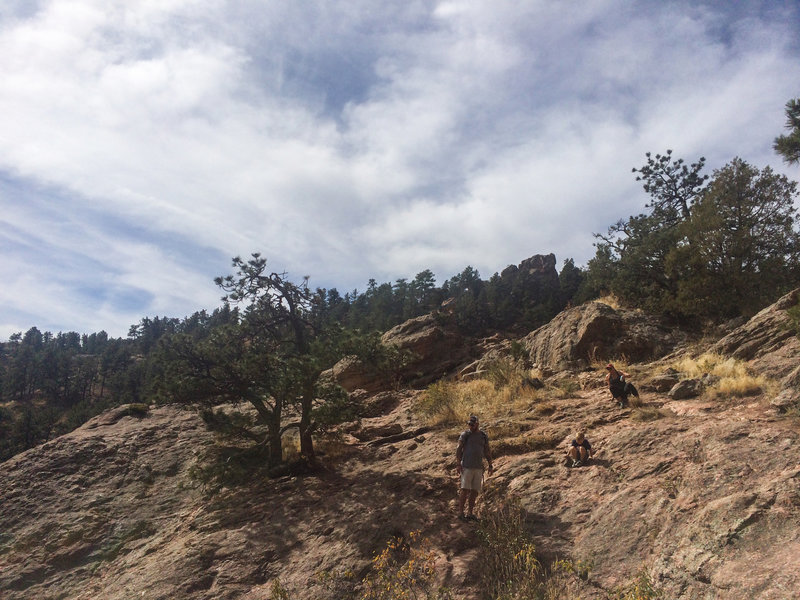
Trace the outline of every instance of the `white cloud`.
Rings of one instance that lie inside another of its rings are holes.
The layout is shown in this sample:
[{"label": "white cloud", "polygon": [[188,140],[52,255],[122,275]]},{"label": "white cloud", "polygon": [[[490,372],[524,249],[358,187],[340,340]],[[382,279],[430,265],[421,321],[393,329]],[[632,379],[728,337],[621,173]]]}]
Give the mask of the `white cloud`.
[{"label": "white cloud", "polygon": [[[97,0],[49,0],[36,5],[8,4],[0,13],[0,172],[15,184],[4,190],[0,243],[19,256],[2,267],[8,309],[0,336],[44,322],[55,328],[123,330],[147,314],[183,315],[218,298],[211,279],[220,273],[220,258],[261,250],[275,266],[328,287],[363,287],[369,277],[389,281],[431,268],[442,281],[470,264],[486,276],[536,252],[584,261],[592,254],[592,233],[641,208],[646,200],[629,172],[648,152],[670,149],[691,160],[705,154],[713,168],[738,155],[757,164],[782,167],[771,151],[771,139],[783,129],[783,106],[800,74],[796,33],[798,10],[759,11],[760,4],[632,3],[619,0],[586,3],[394,2],[304,2],[140,1],[115,5]],[[46,253],[72,257],[58,274],[47,267]],[[58,302],[27,301],[37,286]],[[4,210],[20,206],[19,193],[37,199],[27,210]],[[98,264],[102,281],[85,271],[87,264]],[[74,215],[59,227],[56,215]]]}]

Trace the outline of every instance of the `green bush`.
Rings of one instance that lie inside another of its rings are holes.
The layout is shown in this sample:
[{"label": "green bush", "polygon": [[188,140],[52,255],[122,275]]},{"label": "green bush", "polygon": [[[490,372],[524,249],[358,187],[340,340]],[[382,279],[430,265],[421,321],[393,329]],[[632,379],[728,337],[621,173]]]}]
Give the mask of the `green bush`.
[{"label": "green bush", "polygon": [[509,357],[503,357],[490,361],[487,365],[486,369],[487,373],[485,378],[492,382],[497,390],[502,387],[509,387],[516,388],[522,385],[525,374],[521,363]]},{"label": "green bush", "polygon": [[452,382],[441,380],[430,385],[425,391],[414,405],[414,411],[426,417],[431,418],[440,415],[454,416],[455,408],[459,398],[457,391],[457,385]]}]

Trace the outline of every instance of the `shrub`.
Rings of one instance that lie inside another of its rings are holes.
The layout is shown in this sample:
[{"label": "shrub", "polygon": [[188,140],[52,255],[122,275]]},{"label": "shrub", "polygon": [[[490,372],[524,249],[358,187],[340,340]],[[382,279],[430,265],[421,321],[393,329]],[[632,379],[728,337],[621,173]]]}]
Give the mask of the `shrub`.
[{"label": "shrub", "polygon": [[555,388],[557,397],[564,399],[568,399],[577,397],[577,393],[580,389],[580,384],[576,381],[572,379],[562,379],[556,383]]},{"label": "shrub", "polygon": [[269,600],[290,600],[291,597],[288,591],[279,579],[274,579],[270,588],[270,593]]},{"label": "shrub", "polygon": [[430,385],[421,396],[414,405],[414,411],[438,424],[450,423],[462,420],[457,413],[459,401],[458,385],[452,382],[442,380]]},{"label": "shrub", "polygon": [[509,387],[520,387],[526,375],[525,371],[521,363],[509,357],[498,358],[488,363],[486,369],[487,372],[485,378],[492,382],[496,388]]},{"label": "shrub", "polygon": [[647,570],[643,567],[632,581],[626,585],[620,586],[611,592],[608,597],[609,600],[655,600],[663,597],[662,591],[657,588]]},{"label": "shrub", "polygon": [[402,600],[409,599],[444,600],[452,597],[446,588],[436,588],[435,554],[426,539],[420,538],[420,532],[410,532],[408,539],[397,537],[389,541],[385,549],[374,558],[371,571],[363,581],[363,592],[359,600]]},{"label": "shrub", "polygon": [[618,296],[611,294],[600,297],[596,301],[605,304],[616,310],[623,308]]},{"label": "shrub", "polygon": [[521,507],[518,499],[513,498],[497,508],[484,515],[478,529],[478,533],[481,543],[483,569],[481,575],[482,590],[486,597],[501,600],[517,600],[538,598],[540,594],[539,577],[542,572],[540,564],[535,555],[535,548],[526,523],[526,513]]},{"label": "shrub", "polygon": [[685,357],[675,362],[673,366],[678,371],[684,373],[691,378],[696,378],[706,374],[713,375],[720,378],[727,377],[738,377],[747,375],[747,369],[745,364],[728,357],[725,357],[715,353],[707,352],[695,357]]},{"label": "shrub", "polygon": [[492,453],[495,458],[502,456],[523,454],[537,450],[551,449],[557,446],[561,438],[555,438],[551,436],[539,435],[531,436],[519,436],[508,439],[502,439],[492,442]]},{"label": "shrub", "polygon": [[731,357],[726,357],[713,353],[705,353],[696,358],[686,357],[675,363],[675,368],[691,377],[695,378],[708,374],[718,378],[717,382],[706,391],[713,398],[730,397],[741,397],[757,395],[772,387],[768,379],[762,375],[751,375],[746,364]]},{"label": "shrub", "polygon": [[434,425],[451,425],[464,423],[470,414],[478,414],[484,422],[491,418],[509,415],[527,409],[535,397],[535,391],[507,385],[497,388],[491,381],[484,379],[476,379],[465,382],[440,381],[429,386],[414,405],[414,410]]},{"label": "shrub", "polygon": [[742,397],[758,395],[764,391],[767,386],[766,378],[762,376],[755,376],[745,375],[738,377],[726,377],[721,379],[713,388],[712,393],[715,397]]},{"label": "shrub", "polygon": [[127,405],[124,412],[125,416],[129,416],[141,418],[149,414],[150,408],[149,404],[139,403],[133,403]]}]

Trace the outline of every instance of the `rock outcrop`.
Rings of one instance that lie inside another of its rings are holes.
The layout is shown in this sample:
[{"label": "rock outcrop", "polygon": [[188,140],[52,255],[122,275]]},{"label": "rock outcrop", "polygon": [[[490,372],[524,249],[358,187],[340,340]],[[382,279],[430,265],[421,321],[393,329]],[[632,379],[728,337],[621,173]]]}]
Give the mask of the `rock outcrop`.
[{"label": "rock outcrop", "polygon": [[679,332],[666,326],[654,318],[638,311],[621,309],[617,310],[602,302],[591,302],[563,311],[550,322],[531,333],[522,340],[529,352],[532,361],[540,366],[556,370],[585,368],[595,360],[607,360],[623,357],[630,362],[639,362],[663,356],[673,350],[686,337]]},{"label": "rock outcrop", "polygon": [[800,301],[800,289],[796,289],[761,311],[743,325],[724,337],[712,347],[712,351],[746,361],[751,361],[754,369],[774,377],[785,377],[795,369],[800,359],[800,342],[795,325],[786,310],[798,305]]},{"label": "rock outcrop", "polygon": [[464,338],[458,331],[453,319],[436,312],[409,320],[392,328],[382,336],[382,342],[387,345],[393,345],[404,351],[410,352],[411,360],[401,373],[404,379],[410,381],[412,385],[423,385],[443,376],[468,357],[470,349],[466,346]]},{"label": "rock outcrop", "polygon": [[194,592],[208,587],[215,576],[207,567],[210,545],[193,544],[190,530],[206,504],[198,486],[192,485],[186,475],[213,438],[196,413],[174,406],[145,411],[140,405],[120,407],[96,417],[77,430],[14,457],[0,465],[0,598],[10,599],[68,598],[72,599],[191,598]]},{"label": "rock outcrop", "polygon": [[387,390],[401,381],[413,387],[425,385],[443,376],[468,359],[471,351],[464,338],[458,331],[452,317],[445,312],[436,311],[407,321],[394,327],[382,335],[382,341],[385,345],[394,346],[409,357],[406,364],[393,373],[387,374],[378,374],[364,365],[355,357],[345,358],[334,366],[330,373],[343,388],[349,392],[361,389],[371,392]]},{"label": "rock outcrop", "polygon": [[543,303],[559,296],[560,292],[559,278],[556,268],[556,259],[553,253],[546,255],[535,255],[521,262],[518,266],[510,265],[500,273],[500,288],[505,290],[511,301],[531,305]]}]

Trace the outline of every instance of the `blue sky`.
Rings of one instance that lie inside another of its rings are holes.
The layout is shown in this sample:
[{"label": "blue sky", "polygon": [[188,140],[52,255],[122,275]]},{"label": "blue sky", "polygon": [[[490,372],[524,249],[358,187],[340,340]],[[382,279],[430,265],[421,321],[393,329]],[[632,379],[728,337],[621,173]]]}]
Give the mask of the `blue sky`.
[{"label": "blue sky", "polygon": [[48,331],[106,332],[121,337],[144,316],[181,317],[220,305],[213,277],[229,273],[232,256],[261,252],[274,268],[298,279],[308,274],[312,286],[363,290],[369,278],[389,282],[431,268],[440,283],[470,264],[485,278],[534,254],[555,252],[559,266],[570,256],[583,265],[594,253],[592,234],[643,208],[647,199],[630,170],[644,163],[644,152],[670,150],[692,162],[705,155],[710,172],[738,156],[760,168],[768,165],[797,181],[799,169],[786,167],[771,149],[773,138],[783,132],[785,102],[800,95],[800,2],[665,2],[619,0],[506,2],[223,0],[5,0],[0,7],[0,292],[0,339],[35,326]]}]

